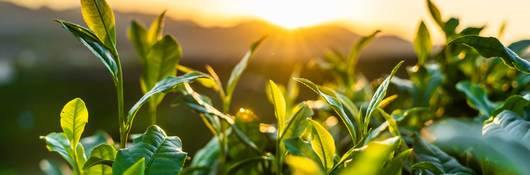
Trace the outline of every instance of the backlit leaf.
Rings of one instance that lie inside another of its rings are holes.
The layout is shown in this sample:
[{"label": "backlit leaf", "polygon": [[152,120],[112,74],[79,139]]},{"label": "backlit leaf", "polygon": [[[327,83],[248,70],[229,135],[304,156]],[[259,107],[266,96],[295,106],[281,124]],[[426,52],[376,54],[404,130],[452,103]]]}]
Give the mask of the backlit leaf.
[{"label": "backlit leaf", "polygon": [[146,174],[145,171],[145,158],[141,158],[135,163],[129,167],[123,173],[123,175],[142,175]]},{"label": "backlit leaf", "polygon": [[146,60],[147,54],[150,48],[150,46],[148,42],[147,41],[147,32],[144,26],[143,26],[139,23],[137,21],[133,20],[131,23],[130,27],[128,28],[127,35],[129,40],[132,44],[137,52],[141,59],[143,64],[146,64]]},{"label": "backlit leaf", "polygon": [[279,88],[273,81],[269,81],[269,83],[267,87],[268,94],[270,94],[271,99],[274,106],[274,109],[276,118],[278,125],[278,133],[282,133],[285,127],[287,121],[286,120],[286,104],[285,99],[283,93]]},{"label": "backlit leaf", "polygon": [[423,21],[419,25],[416,36],[414,40],[414,48],[418,58],[418,64],[423,65],[428,58],[430,54],[432,45],[430,34],[427,27],[426,26]]},{"label": "backlit leaf", "polygon": [[291,155],[287,156],[285,161],[289,166],[291,169],[293,175],[323,175],[324,173],[316,162],[308,158],[300,156],[296,156]]},{"label": "backlit leaf", "polygon": [[115,26],[115,22],[114,15],[112,10],[105,0],[81,0],[81,10],[83,18],[85,22],[90,29],[107,47],[111,48],[115,48],[116,42]]},{"label": "backlit leaf", "polygon": [[329,132],[319,123],[313,120],[309,120],[313,128],[311,143],[312,147],[315,152],[319,157],[322,164],[328,171],[333,167],[334,163],[334,158],[336,151],[335,143],[333,138]]},{"label": "backlit leaf", "polygon": [[400,137],[393,137],[382,141],[374,141],[369,143],[352,162],[350,166],[348,166],[345,170],[341,172],[341,175],[356,174],[371,175],[375,175],[379,174],[382,170],[383,166],[387,160],[391,157],[390,154],[392,154],[397,143],[399,143]]},{"label": "backlit leaf", "polygon": [[[85,128],[85,126],[88,121],[88,111],[86,107],[84,102],[79,97],[68,102],[63,108],[60,114],[61,118],[60,120],[61,126],[65,135],[69,140],[70,144],[77,145]],[[72,149],[77,149],[73,146]]]}]

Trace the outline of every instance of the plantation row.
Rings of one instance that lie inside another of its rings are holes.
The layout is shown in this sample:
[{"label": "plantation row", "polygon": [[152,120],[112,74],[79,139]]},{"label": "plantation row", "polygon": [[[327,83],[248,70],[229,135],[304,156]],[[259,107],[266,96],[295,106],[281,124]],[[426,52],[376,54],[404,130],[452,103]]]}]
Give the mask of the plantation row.
[{"label": "plantation row", "polygon": [[[144,66],[139,82],[144,95],[129,110],[125,110],[122,66],[116,45],[115,20],[112,9],[104,0],[81,0],[82,16],[88,28],[63,20],[56,20],[64,29],[72,34],[102,62],[112,77],[115,87],[119,126],[119,141],[114,142],[110,136],[102,132],[86,137],[81,137],[89,119],[89,113],[83,100],[76,98],[66,104],[59,115],[62,132],[54,132],[42,137],[49,151],[57,152],[69,164],[69,169],[45,159],[40,166],[46,174],[286,174],[397,174],[530,174],[530,130],[530,64],[524,57],[525,49],[530,46],[530,40],[523,40],[505,46],[497,38],[478,36],[484,27],[460,27],[458,18],[444,19],[436,6],[428,0],[427,5],[438,30],[444,33],[446,43],[434,51],[430,34],[424,22],[420,22],[414,44],[418,60],[414,66],[403,68],[400,61],[387,76],[370,83],[356,68],[361,50],[375,38],[378,32],[358,39],[348,54],[330,51],[317,61],[317,65],[335,78],[322,85],[315,84],[308,78],[298,78],[302,69],[296,69],[288,83],[283,85],[270,81],[265,88],[269,100],[274,107],[275,124],[261,124],[258,116],[249,110],[243,109],[233,112],[231,103],[239,80],[264,37],[252,44],[249,50],[232,71],[227,81],[221,80],[212,67],[206,66],[206,72],[200,72],[179,64],[182,53],[181,47],[172,36],[163,34],[164,12],[147,28],[133,20],[127,34]],[[196,112],[213,135],[210,141],[191,158],[183,149],[181,140],[175,136],[169,136],[157,124],[157,109],[168,93],[178,94],[177,102]],[[140,109],[147,110],[152,124],[143,134],[130,134],[137,114]],[[203,86],[217,93],[222,106],[218,107],[207,97],[194,90],[193,86]],[[320,98],[312,100],[298,101],[299,88],[308,88]],[[394,76],[400,68],[406,70],[408,78]],[[502,25],[497,37],[502,37],[504,29]],[[426,139],[438,139],[435,145]]]}]

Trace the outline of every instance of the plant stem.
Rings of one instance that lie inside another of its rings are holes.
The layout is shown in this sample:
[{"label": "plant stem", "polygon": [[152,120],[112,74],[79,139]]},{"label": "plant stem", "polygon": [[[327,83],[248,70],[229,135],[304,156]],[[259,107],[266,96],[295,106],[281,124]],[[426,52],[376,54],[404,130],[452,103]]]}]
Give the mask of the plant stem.
[{"label": "plant stem", "polygon": [[148,114],[150,119],[150,123],[151,125],[155,125],[157,122],[157,105],[156,105],[154,100],[151,100],[149,104],[149,114]]},{"label": "plant stem", "polygon": [[118,54],[116,50],[114,53],[117,59],[116,60],[117,66],[118,68],[117,77],[114,83],[115,83],[116,91],[117,97],[116,95],[117,100],[118,116],[119,123],[120,141],[120,148],[125,148],[126,146],[128,134],[127,131],[126,120],[124,114],[124,103],[123,76],[121,62]]}]

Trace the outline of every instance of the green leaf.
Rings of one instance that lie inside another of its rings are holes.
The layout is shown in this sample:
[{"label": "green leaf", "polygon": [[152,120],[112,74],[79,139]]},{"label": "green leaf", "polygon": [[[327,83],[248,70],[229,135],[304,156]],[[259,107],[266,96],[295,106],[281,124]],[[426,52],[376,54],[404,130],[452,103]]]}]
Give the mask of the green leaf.
[{"label": "green leaf", "polygon": [[444,173],[453,174],[473,174],[473,171],[470,169],[461,165],[457,160],[441,150],[437,147],[424,141],[423,139],[416,135],[414,139],[413,148],[417,157],[418,161],[424,161],[429,162],[435,166]]},{"label": "green leaf", "polygon": [[331,134],[319,123],[311,119],[309,120],[313,128],[311,143],[313,149],[320,159],[321,162],[323,166],[324,167],[329,171],[333,167],[334,163],[334,158],[336,151],[335,143],[333,138]]},{"label": "green leaf", "polygon": [[292,138],[288,138],[284,140],[285,147],[288,152],[293,155],[307,157],[311,159],[316,162],[320,162],[320,158],[319,157],[315,152],[312,147],[311,142],[303,140],[301,137],[294,137]]},{"label": "green leaf", "polygon": [[321,90],[319,86],[308,80],[303,78],[293,78],[298,82],[304,84],[305,86],[309,88],[316,93],[326,101],[337,114],[345,125],[349,133],[353,143],[357,142],[357,137],[356,133],[355,126],[348,115],[347,114],[343,105],[336,97],[332,96]]},{"label": "green leaf", "polygon": [[291,170],[293,175],[321,175],[325,174],[315,161],[305,157],[289,155],[290,156],[287,156],[285,161],[289,166]]},{"label": "green leaf", "polygon": [[371,119],[371,116],[374,110],[378,107],[380,102],[385,98],[387,89],[389,85],[392,78],[395,74],[404,61],[400,61],[393,69],[390,74],[379,86],[375,92],[367,107],[364,120],[364,131],[368,130],[368,125]]},{"label": "green leaf", "polygon": [[495,136],[515,142],[520,143],[530,149],[530,122],[523,119],[517,114],[514,112],[509,110],[505,110],[500,113],[495,117],[491,120],[490,120],[483,126],[482,130],[482,134],[487,137],[491,137]]},{"label": "green leaf", "polygon": [[40,161],[39,166],[41,170],[42,170],[45,175],[61,175],[65,174],[63,171],[60,163],[55,161],[44,159]]},{"label": "green leaf", "polygon": [[430,54],[432,45],[430,34],[427,27],[426,26],[422,20],[418,28],[416,36],[414,40],[414,48],[418,58],[418,64],[423,65],[428,58]]},{"label": "green leaf", "polygon": [[125,173],[127,168],[131,166],[140,159],[145,158],[145,174],[149,175],[168,174],[179,174],[183,168],[187,153],[182,151],[182,142],[178,137],[174,136],[168,137],[164,131],[159,127],[155,125],[149,127],[142,137],[140,142],[134,144],[125,149],[120,150],[117,155],[112,169],[115,175]]},{"label": "green leaf", "polygon": [[147,42],[151,44],[152,44],[158,41],[162,36],[164,24],[164,17],[166,13],[166,11],[164,11],[152,22],[150,27],[147,33]]},{"label": "green leaf", "polygon": [[253,165],[257,164],[261,162],[265,162],[273,160],[273,158],[269,156],[256,156],[258,157],[253,157],[249,158],[236,162],[231,166],[229,167],[227,173],[225,174],[235,174],[239,172],[239,170],[241,170],[252,165]]},{"label": "green leaf", "polygon": [[352,174],[375,175],[380,174],[385,163],[391,156],[396,146],[399,142],[400,138],[398,137],[393,137],[382,141],[374,141],[369,143],[351,163],[351,165],[349,166],[340,173],[342,175]]},{"label": "green leaf", "polygon": [[53,152],[57,152],[62,158],[66,160],[71,167],[75,167],[76,162],[74,158],[73,159],[73,154],[74,154],[70,146],[70,144],[64,133],[56,133],[52,132],[45,136],[42,136],[39,138],[45,140],[47,145],[46,146],[48,150],[49,151]]},{"label": "green leaf", "polygon": [[74,152],[67,137],[66,137],[64,133],[51,133],[45,136],[41,136],[40,138],[46,141],[46,146],[48,150],[52,152],[56,152],[64,159],[65,159],[72,168],[76,174],[81,174],[82,169],[82,165],[85,163],[86,157],[85,157],[83,145],[79,144],[76,147],[76,151]]},{"label": "green leaf", "polygon": [[145,173],[145,158],[142,158],[140,159],[129,167],[123,173],[123,175],[144,175]]},{"label": "green leaf", "polygon": [[[157,82],[168,76],[174,76],[176,73],[176,68],[178,64],[182,54],[182,50],[179,44],[170,36],[166,34],[166,36],[154,44],[148,52],[144,66],[144,71],[142,75],[141,82],[142,91],[145,93],[150,89],[154,87]],[[154,101],[156,105],[163,99],[163,95],[158,95]]]},{"label": "green leaf", "polygon": [[411,170],[427,170],[435,174],[444,174],[442,169],[441,169],[431,162],[430,162],[422,161],[424,162],[419,162],[414,164],[411,166]]},{"label": "green leaf", "polygon": [[142,106],[144,104],[152,97],[158,94],[166,92],[172,89],[181,84],[190,82],[198,78],[202,78],[207,76],[199,72],[192,72],[177,77],[173,76],[169,76],[158,82],[151,90],[144,94],[144,96],[129,110],[127,119],[127,123],[129,127],[131,126],[134,119],[138,111]]},{"label": "green leaf", "polygon": [[284,138],[288,138],[297,137],[301,136],[303,132],[306,128],[308,125],[308,119],[313,115],[313,111],[306,103],[302,103],[295,107],[293,115],[288,121],[286,126],[283,132],[280,136],[280,141]]},{"label": "green leaf", "polygon": [[150,44],[147,41],[147,32],[145,28],[141,24],[134,20],[131,23],[130,27],[128,28],[127,35],[129,40],[132,44],[137,52],[139,54],[143,64],[146,64],[146,60],[147,54],[150,48]]},{"label": "green leaf", "polygon": [[216,172],[214,166],[218,164],[217,163],[220,153],[220,148],[218,139],[214,136],[203,148],[198,151],[197,152],[193,158],[189,167],[203,167],[205,171],[200,171],[198,170],[190,174],[209,174],[206,172]]},{"label": "green leaf", "polygon": [[283,93],[279,88],[273,81],[269,80],[269,85],[268,83],[267,90],[268,94],[270,94],[271,99],[274,106],[275,114],[278,125],[278,133],[283,133],[284,129],[286,126],[286,104],[285,99]]},{"label": "green leaf", "polygon": [[403,171],[402,170],[405,164],[406,163],[407,163],[411,156],[413,152],[413,149],[408,149],[400,153],[395,157],[390,160],[385,166],[382,171],[381,174],[390,175],[401,175]]},{"label": "green leaf", "polygon": [[112,10],[105,0],[81,0],[81,10],[83,18],[85,22],[90,29],[107,47],[111,48],[115,48],[116,44],[115,23],[114,15]]},{"label": "green leaf", "polygon": [[96,133],[91,136],[82,138],[80,141],[84,147],[85,148],[85,152],[87,157],[90,157],[92,150],[98,146],[103,144],[114,145],[114,140],[113,142],[112,137],[105,132],[103,131],[96,131]]},{"label": "green leaf", "polygon": [[429,11],[431,16],[438,26],[442,29],[444,28],[444,23],[440,12],[438,8],[435,4],[430,1],[432,0],[426,0]]},{"label": "green leaf", "polygon": [[85,126],[88,121],[88,111],[86,107],[84,101],[79,98],[75,98],[67,103],[63,108],[60,115],[61,119],[60,118],[60,123],[64,133],[67,138],[72,146],[72,150],[75,150],[78,143],[84,130]]},{"label": "green leaf", "polygon": [[361,37],[352,47],[346,61],[347,62],[347,66],[348,72],[350,76],[354,75],[356,66],[357,66],[358,59],[360,55],[362,49],[366,47],[369,43],[371,43],[377,34],[380,33],[380,30],[376,30],[376,31],[372,33],[369,35]]},{"label": "green leaf", "polygon": [[482,87],[476,84],[470,82],[466,80],[460,82],[456,84],[456,89],[462,92],[464,92],[468,100],[468,104],[472,106],[474,108],[480,111],[480,113],[486,116],[490,116],[494,110],[496,106],[494,103],[489,100],[487,94],[486,90]]},{"label": "green leaf", "polygon": [[[240,61],[233,69],[231,73],[227,84],[226,85],[226,97],[227,102],[225,102],[225,105],[229,105],[230,102],[234,91],[237,84],[243,72],[246,68],[249,60],[254,54],[256,49],[265,38],[264,36],[257,41],[252,44],[249,50]],[[227,110],[229,106],[225,106],[223,107],[226,111]]]},{"label": "green leaf", "polygon": [[76,24],[71,23],[66,21],[58,20],[56,21],[63,26],[62,27],[70,32],[84,45],[104,64],[107,69],[111,74],[113,79],[117,81],[118,66],[116,60],[116,56],[113,52],[111,48],[107,46],[105,46],[101,40],[97,38],[97,36],[87,29]]},{"label": "green leaf", "polygon": [[521,40],[513,43],[508,46],[509,50],[510,49],[518,55],[519,55],[523,54],[526,49],[530,46],[530,40],[526,39],[528,40]]},{"label": "green leaf", "polygon": [[510,49],[505,47],[499,40],[493,37],[468,36],[463,36],[452,41],[447,45],[465,45],[470,47],[477,51],[481,55],[488,58],[491,57],[501,57],[504,63],[508,66],[516,69],[522,72],[529,74],[530,72],[530,62],[518,56],[515,52]]},{"label": "green leaf", "polygon": [[513,95],[506,99],[504,103],[503,103],[493,111],[492,116],[495,116],[503,111],[508,110],[512,111],[520,115],[525,115],[525,111],[530,111],[530,94],[528,94],[524,96],[517,95]]},{"label": "green leaf", "polygon": [[112,169],[111,167],[117,151],[113,145],[103,144],[102,144],[93,149],[93,150],[90,155],[89,159],[85,162],[83,169],[85,169],[85,173],[88,175],[112,175]]}]

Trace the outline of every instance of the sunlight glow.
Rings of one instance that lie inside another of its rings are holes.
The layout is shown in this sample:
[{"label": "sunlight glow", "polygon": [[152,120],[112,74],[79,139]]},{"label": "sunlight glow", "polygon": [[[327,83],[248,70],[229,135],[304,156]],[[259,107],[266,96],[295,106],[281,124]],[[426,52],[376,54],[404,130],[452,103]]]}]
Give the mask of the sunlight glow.
[{"label": "sunlight glow", "polygon": [[308,0],[304,1],[300,0],[292,0],[288,1],[284,0],[258,0],[254,1],[251,1],[244,7],[251,15],[288,29],[294,29],[302,27],[312,26],[337,20],[340,16],[337,10],[332,5],[334,4],[321,0]]}]

